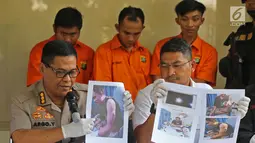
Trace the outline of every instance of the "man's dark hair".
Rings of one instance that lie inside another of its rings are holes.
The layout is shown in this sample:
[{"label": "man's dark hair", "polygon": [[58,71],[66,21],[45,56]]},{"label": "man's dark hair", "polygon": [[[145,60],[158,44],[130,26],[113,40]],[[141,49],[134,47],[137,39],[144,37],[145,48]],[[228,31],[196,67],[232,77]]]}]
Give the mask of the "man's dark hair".
[{"label": "man's dark hair", "polygon": [[181,2],[177,4],[175,8],[175,13],[176,11],[177,16],[183,16],[188,13],[191,12],[198,10],[203,15],[206,9],[206,7],[201,3],[195,0],[182,0]]},{"label": "man's dark hair", "polygon": [[42,53],[42,55],[41,62],[45,64],[45,65],[49,65],[52,64],[53,61],[56,56],[75,56],[77,59],[77,53],[75,49],[71,43],[63,41],[64,40],[55,40],[48,42],[44,47]]},{"label": "man's dark hair", "polygon": [[143,12],[142,9],[130,6],[129,7],[125,7],[120,13],[118,19],[118,23],[120,24],[128,15],[128,20],[131,21],[137,21],[137,19],[138,17],[141,21],[143,25],[144,23],[144,21],[145,17]]},{"label": "man's dark hair", "polygon": [[104,91],[104,86],[100,85],[94,85],[93,88],[93,92],[100,93],[103,91]]},{"label": "man's dark hair", "polygon": [[162,56],[162,55],[167,52],[180,52],[189,60],[193,59],[192,58],[192,51],[190,46],[184,39],[180,38],[174,38],[170,40],[165,43],[162,47],[160,53],[160,60]]},{"label": "man's dark hair", "polygon": [[218,121],[214,118],[206,118],[206,121],[211,122],[216,122]]},{"label": "man's dark hair", "polygon": [[59,27],[69,28],[76,27],[80,30],[82,27],[83,23],[82,18],[82,14],[75,8],[69,7],[65,7],[67,8],[64,8],[58,11],[58,13],[56,15],[54,22],[55,27],[61,26]]}]

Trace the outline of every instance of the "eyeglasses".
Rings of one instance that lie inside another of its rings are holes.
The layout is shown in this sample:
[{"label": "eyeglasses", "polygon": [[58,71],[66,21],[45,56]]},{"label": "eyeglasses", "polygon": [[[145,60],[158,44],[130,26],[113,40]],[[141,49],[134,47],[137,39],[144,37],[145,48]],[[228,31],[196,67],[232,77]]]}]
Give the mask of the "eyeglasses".
[{"label": "eyeglasses", "polygon": [[63,70],[58,69],[54,68],[48,64],[45,64],[46,69],[47,68],[51,68],[54,73],[55,71],[56,77],[61,78],[63,78],[67,75],[71,76],[69,77],[71,78],[75,78],[79,75],[80,71],[77,65],[76,68],[77,69],[73,69],[69,71]]},{"label": "eyeglasses", "polygon": [[162,62],[159,64],[159,67],[163,68],[168,69],[171,67],[175,69],[176,70],[180,69],[181,68],[186,64],[190,62],[191,62],[191,60],[184,63],[180,64],[169,64]]}]

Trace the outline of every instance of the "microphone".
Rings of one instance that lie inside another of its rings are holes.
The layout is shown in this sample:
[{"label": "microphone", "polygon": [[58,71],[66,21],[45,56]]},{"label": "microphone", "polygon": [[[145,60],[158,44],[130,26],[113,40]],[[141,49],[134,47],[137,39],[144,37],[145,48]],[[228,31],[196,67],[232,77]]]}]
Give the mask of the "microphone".
[{"label": "microphone", "polygon": [[73,122],[77,123],[78,122],[80,121],[80,115],[78,111],[78,109],[77,98],[75,94],[72,90],[68,92],[66,96],[67,101],[69,106],[69,108],[72,114],[72,118]]}]

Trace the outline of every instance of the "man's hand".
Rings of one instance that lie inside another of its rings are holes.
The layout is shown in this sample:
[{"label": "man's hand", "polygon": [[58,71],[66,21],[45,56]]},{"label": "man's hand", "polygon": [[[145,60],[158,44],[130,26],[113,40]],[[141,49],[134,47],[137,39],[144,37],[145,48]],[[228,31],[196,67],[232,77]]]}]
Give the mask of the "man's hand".
[{"label": "man's hand", "polygon": [[65,125],[62,126],[62,131],[64,138],[79,137],[84,135],[89,134],[92,132],[94,124],[94,120],[96,120],[92,118],[88,119],[82,118],[79,122],[75,123],[73,122],[69,124]]},{"label": "man's hand", "polygon": [[135,107],[133,103],[133,101],[131,97],[131,95],[129,91],[125,91],[124,94],[124,100],[123,98],[124,104],[124,109],[129,112],[129,116],[132,114],[135,109]]},{"label": "man's hand", "polygon": [[159,98],[163,98],[167,96],[167,90],[163,85],[164,81],[165,83],[164,79],[156,79],[158,80],[154,81],[153,86],[153,88],[150,94],[150,97],[154,104],[155,104],[155,109],[157,105],[157,103]]},{"label": "man's hand", "polygon": [[238,101],[237,106],[238,112],[240,113],[241,117],[241,119],[244,118],[248,110],[248,107],[250,102],[250,98],[249,98],[245,96],[246,97],[243,97]]}]

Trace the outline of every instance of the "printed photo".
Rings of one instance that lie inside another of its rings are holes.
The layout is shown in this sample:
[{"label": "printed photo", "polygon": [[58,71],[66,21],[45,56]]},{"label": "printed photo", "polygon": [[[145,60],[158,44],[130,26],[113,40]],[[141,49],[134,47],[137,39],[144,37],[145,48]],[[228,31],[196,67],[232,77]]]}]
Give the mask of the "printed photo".
[{"label": "printed photo", "polygon": [[236,117],[234,118],[206,118],[205,130],[204,135],[204,139],[214,140],[215,139],[226,139],[233,138],[235,129],[236,122],[237,118]]},{"label": "printed photo", "polygon": [[166,103],[170,104],[184,107],[189,108],[195,109],[196,105],[196,95],[192,95],[181,93],[176,92],[172,91],[168,91],[168,94],[166,99]]},{"label": "printed photo", "polygon": [[158,125],[158,128],[157,128],[159,131],[167,133],[167,134],[179,137],[189,138],[190,136],[192,125],[193,117],[185,113],[178,111],[172,110],[171,112],[163,108],[161,108],[160,113]]},{"label": "printed photo", "polygon": [[93,94],[91,117],[96,119],[95,121],[95,125],[93,131],[93,136],[101,137],[116,138],[122,138],[123,136],[123,125],[124,121],[123,120],[124,116],[123,99],[123,92],[120,91],[122,90],[116,90],[119,88],[116,86],[115,86],[93,85]]},{"label": "printed photo", "polygon": [[237,114],[237,106],[236,102],[238,101],[234,101],[231,95],[227,94],[207,94],[207,99],[206,112],[206,116],[236,116]]}]

